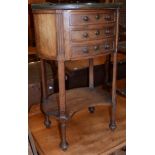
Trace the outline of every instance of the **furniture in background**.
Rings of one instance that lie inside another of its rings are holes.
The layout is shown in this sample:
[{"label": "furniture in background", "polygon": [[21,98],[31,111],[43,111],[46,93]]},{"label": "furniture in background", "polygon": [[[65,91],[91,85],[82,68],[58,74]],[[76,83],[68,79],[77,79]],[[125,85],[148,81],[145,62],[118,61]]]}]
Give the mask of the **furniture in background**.
[{"label": "furniture in background", "polygon": [[[69,61],[65,62],[66,84],[66,89],[78,88],[79,87],[84,87],[88,86],[89,82],[89,60],[85,59],[87,60],[83,60]],[[94,59],[94,86],[104,85],[105,77],[105,56],[101,56]],[[117,71],[117,80],[121,80],[125,78],[126,76],[126,71],[125,73],[126,67],[126,62],[124,61],[124,57],[122,54],[118,54]],[[112,73],[113,65],[111,62],[110,66],[109,71],[110,69],[110,76],[109,74],[110,80],[111,83],[112,79]]]},{"label": "furniture in background", "polygon": [[[45,121],[48,128],[50,124],[49,115],[54,115],[59,120],[60,126],[60,130],[61,140],[60,147],[65,151],[68,147],[68,143],[66,137],[66,124],[69,119],[77,112],[84,108],[88,107],[91,113],[95,107],[93,106],[102,105],[106,106],[110,108],[110,122],[109,126],[112,131],[116,128],[116,120],[115,116],[116,112],[116,85],[117,57],[118,35],[119,11],[120,4],[116,3],[117,4],[104,3],[84,4],[80,3],[67,5],[68,4],[44,4],[37,4],[32,5],[34,20],[36,38],[37,52],[41,59],[42,85],[43,97],[42,108],[44,112],[46,120]],[[74,60],[80,60],[83,59],[89,59],[89,87],[79,88],[69,90],[65,91],[65,61]],[[112,95],[102,89],[102,87],[94,87],[94,76],[93,59],[100,56],[104,56],[107,55],[113,55],[113,70]],[[47,91],[46,78],[46,74],[44,60],[56,60],[58,64],[58,73],[59,93],[48,96]]]}]

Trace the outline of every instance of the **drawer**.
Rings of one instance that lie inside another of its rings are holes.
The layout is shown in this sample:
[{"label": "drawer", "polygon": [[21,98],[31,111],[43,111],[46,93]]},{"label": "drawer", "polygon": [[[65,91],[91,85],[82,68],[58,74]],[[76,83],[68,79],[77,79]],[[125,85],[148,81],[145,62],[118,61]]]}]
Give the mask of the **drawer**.
[{"label": "drawer", "polygon": [[71,57],[73,58],[84,57],[96,55],[101,54],[103,54],[108,52],[112,52],[110,51],[114,50],[114,39],[110,39],[108,40],[104,40],[104,41],[99,43],[95,43],[92,45],[84,45],[72,46],[71,51]]},{"label": "drawer", "polygon": [[91,30],[71,30],[70,33],[70,37],[72,42],[88,41],[96,39],[101,39],[109,37],[113,37],[115,34],[115,27],[113,26],[105,26],[105,27],[98,29],[98,28]]},{"label": "drawer", "polygon": [[104,12],[98,12],[100,13],[96,12],[95,13],[93,12],[84,12],[80,13],[82,12],[75,14],[71,14],[70,17],[70,25],[73,26],[86,25],[93,24],[106,23],[115,22],[115,12],[113,11],[108,11]]}]

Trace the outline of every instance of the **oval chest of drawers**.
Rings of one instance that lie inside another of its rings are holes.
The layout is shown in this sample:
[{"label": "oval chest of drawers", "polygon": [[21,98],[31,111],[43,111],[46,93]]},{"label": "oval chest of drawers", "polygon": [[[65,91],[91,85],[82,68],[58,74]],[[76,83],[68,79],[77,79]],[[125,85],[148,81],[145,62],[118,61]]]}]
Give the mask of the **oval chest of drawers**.
[{"label": "oval chest of drawers", "polygon": [[100,10],[96,11],[90,10],[77,11],[77,10],[68,11],[68,10],[64,12],[64,24],[65,30],[66,32],[64,36],[65,46],[65,54],[66,59],[75,59],[92,57],[96,55],[105,54],[111,52],[113,52],[114,48],[114,41],[116,30],[116,14],[115,10],[109,9],[105,10]]},{"label": "oval chest of drawers", "polygon": [[[46,3],[42,4],[37,4],[33,6],[34,20],[36,36],[36,42],[38,53],[41,58],[42,62],[41,68],[42,72],[42,78],[43,104],[41,104],[45,117],[45,124],[48,128],[50,126],[49,115],[55,115],[59,121],[61,142],[59,146],[64,150],[68,149],[68,145],[66,137],[66,124],[69,119],[77,112],[84,108],[88,107],[89,111],[98,105],[108,106],[108,110],[110,110],[110,121],[109,126],[112,131],[116,128],[116,123],[115,119],[116,111],[116,92],[117,54],[118,36],[119,14],[119,10],[120,4],[108,3],[96,3],[92,4],[88,3],[84,4],[61,4]],[[76,88],[72,90],[65,90],[65,61],[72,60],[80,60],[82,59],[89,59],[89,87],[80,88]],[[112,89],[112,93],[104,91],[102,85],[98,90],[98,87],[94,87],[94,79],[93,58],[107,54],[113,54],[113,68]],[[46,76],[45,70],[44,63],[43,59],[56,60],[58,63],[58,71],[59,93],[53,94],[51,97],[46,94]]]}]

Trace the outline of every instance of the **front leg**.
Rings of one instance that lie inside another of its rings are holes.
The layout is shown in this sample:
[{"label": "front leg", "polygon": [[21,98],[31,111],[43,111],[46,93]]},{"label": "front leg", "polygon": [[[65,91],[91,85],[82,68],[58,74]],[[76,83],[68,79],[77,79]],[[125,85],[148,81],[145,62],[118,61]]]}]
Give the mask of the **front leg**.
[{"label": "front leg", "polygon": [[58,63],[58,71],[59,87],[59,110],[60,116],[59,120],[60,126],[60,131],[61,139],[60,146],[62,150],[66,150],[68,148],[68,144],[66,138],[66,120],[67,122],[66,115],[66,100],[65,85],[65,69],[64,62],[63,60],[59,60]]}]

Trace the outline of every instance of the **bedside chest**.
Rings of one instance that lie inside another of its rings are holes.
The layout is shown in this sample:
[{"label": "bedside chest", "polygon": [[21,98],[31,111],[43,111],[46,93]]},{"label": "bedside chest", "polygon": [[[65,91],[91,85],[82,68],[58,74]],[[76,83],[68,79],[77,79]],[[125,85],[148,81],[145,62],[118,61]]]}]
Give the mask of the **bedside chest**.
[{"label": "bedside chest", "polygon": [[[94,112],[94,107],[98,105],[102,105],[106,106],[110,108],[110,122],[109,126],[113,131],[116,127],[115,119],[116,107],[116,74],[117,54],[118,34],[119,12],[119,7],[122,5],[118,3],[87,3],[67,4],[63,4],[43,3],[41,4],[33,4],[32,7],[34,19],[36,42],[38,54],[42,60],[41,66],[42,76],[42,87],[43,95],[42,110],[45,115],[45,124],[48,128],[50,125],[49,115],[53,115],[57,117],[60,123],[61,142],[60,146],[63,150],[67,149],[68,145],[66,138],[66,123],[74,114],[82,109],[87,107],[90,112]],[[72,60],[80,60],[83,59],[89,59],[89,87],[79,88],[69,90],[65,90],[65,61]],[[102,87],[94,87],[93,62],[93,58],[110,54],[114,55],[113,75],[112,90],[112,95],[102,89]],[[44,59],[49,60],[56,60],[58,64],[59,93],[54,94],[50,96],[47,95],[46,80],[44,63]]]}]

